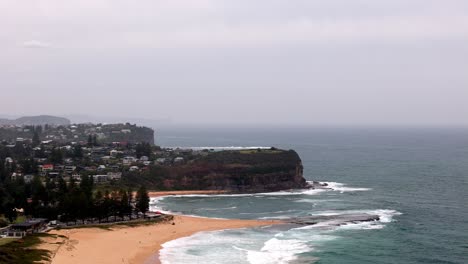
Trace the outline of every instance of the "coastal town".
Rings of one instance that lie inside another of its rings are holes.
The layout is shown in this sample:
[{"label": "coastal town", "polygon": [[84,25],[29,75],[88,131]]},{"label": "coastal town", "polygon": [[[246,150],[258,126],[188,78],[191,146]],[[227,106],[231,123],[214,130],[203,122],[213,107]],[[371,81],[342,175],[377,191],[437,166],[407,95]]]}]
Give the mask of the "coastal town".
[{"label": "coastal town", "polygon": [[[0,231],[2,237],[23,237],[29,234],[46,231],[57,226],[61,227],[119,222],[154,218],[155,214],[147,214],[149,201],[146,188],[131,187],[122,183],[122,179],[127,175],[137,176],[145,172],[153,165],[169,166],[182,164],[196,156],[203,156],[208,152],[185,149],[163,149],[154,145],[154,133],[152,129],[129,124],[92,124],[51,125],[0,125],[0,177],[2,189],[0,193],[2,217],[0,223],[3,227]],[[91,213],[98,208],[98,214]]]},{"label": "coastal town", "polygon": [[6,125],[0,126],[0,156],[2,160],[2,165],[7,177],[14,181],[20,179],[29,184],[35,177],[39,177],[43,182],[47,180],[56,181],[61,178],[66,182],[74,181],[79,183],[84,176],[91,176],[95,183],[114,183],[121,180],[123,174],[130,172],[142,172],[148,170],[149,165],[164,165],[168,166],[181,164],[198,156],[206,155],[209,150],[176,149],[164,149],[154,145],[154,131],[145,127],[139,127],[128,124],[83,124],[64,126],[18,126]]}]

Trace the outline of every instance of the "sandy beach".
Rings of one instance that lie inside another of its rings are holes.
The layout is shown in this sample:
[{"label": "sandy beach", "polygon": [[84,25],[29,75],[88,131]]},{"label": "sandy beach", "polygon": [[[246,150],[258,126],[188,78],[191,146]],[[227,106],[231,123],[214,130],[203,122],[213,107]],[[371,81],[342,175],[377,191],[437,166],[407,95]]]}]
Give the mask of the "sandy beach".
[{"label": "sandy beach", "polygon": [[[196,232],[250,227],[271,225],[280,222],[251,220],[228,220],[192,217],[186,216],[174,216],[174,225],[170,222],[134,227],[125,227],[117,226],[109,230],[97,228],[87,228],[54,230],[49,233],[53,234],[62,235],[68,237],[60,247],[53,251],[55,254],[52,260],[51,264],[79,264],[83,263],[110,264],[123,263],[140,264],[145,263],[160,250],[162,243],[182,237],[190,236]],[[156,258],[149,263],[160,263]],[[47,247],[46,243],[43,247]]]}]

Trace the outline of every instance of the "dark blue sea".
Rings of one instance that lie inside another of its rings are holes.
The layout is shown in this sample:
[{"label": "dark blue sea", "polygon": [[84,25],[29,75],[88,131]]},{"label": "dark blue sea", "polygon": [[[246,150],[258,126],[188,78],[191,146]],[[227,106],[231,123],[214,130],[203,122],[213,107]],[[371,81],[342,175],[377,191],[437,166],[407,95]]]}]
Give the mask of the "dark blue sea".
[{"label": "dark blue sea", "polygon": [[283,219],[319,215],[333,215],[351,213],[364,213],[380,215],[380,221],[352,223],[339,226],[325,222],[315,226],[275,226],[259,228],[203,232],[166,243],[160,253],[162,263],[328,263],[451,263],[456,264],[468,263],[468,130],[453,128],[284,128],[275,127],[263,128],[208,128],[179,127],[156,129],[156,144],[167,147],[276,147],[296,150],[302,159],[305,179],[312,181],[328,182],[330,190],[297,190],[291,193],[286,192],[246,195],[199,195],[168,197],[152,201],[154,208],[174,212],[205,217],[255,219]]}]

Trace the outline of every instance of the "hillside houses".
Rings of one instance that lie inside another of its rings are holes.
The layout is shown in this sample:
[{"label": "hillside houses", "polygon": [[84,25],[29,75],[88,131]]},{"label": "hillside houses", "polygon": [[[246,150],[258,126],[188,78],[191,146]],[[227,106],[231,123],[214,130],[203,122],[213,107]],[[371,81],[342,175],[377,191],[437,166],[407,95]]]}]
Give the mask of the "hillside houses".
[{"label": "hillside houses", "polygon": [[[104,125],[79,124],[75,125],[51,127],[29,127],[25,129],[14,127],[0,128],[0,136],[10,133],[15,137],[0,138],[0,162],[7,170],[12,180],[22,179],[26,182],[31,182],[38,176],[42,182],[55,181],[61,180],[79,182],[86,176],[92,177],[97,184],[120,181],[129,173],[135,174],[148,172],[150,166],[177,166],[189,163],[193,160],[208,154],[210,150],[202,150],[161,148],[148,143],[116,140],[125,138],[119,136],[115,137],[109,135],[124,135],[128,138],[133,136],[134,131],[140,128],[134,125],[126,124]],[[38,133],[42,136],[33,136]]]}]

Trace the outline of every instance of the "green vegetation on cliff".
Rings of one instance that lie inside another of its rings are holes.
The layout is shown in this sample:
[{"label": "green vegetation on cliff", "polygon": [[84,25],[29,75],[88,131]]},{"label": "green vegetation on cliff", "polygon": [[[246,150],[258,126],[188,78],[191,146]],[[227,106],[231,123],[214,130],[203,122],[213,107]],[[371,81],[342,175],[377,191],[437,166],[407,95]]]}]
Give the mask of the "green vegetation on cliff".
[{"label": "green vegetation on cliff", "polygon": [[185,163],[173,165],[158,165],[150,166],[146,172],[136,174],[132,173],[125,174],[123,178],[123,183],[127,185],[144,185],[153,190],[224,190],[234,192],[252,192],[275,191],[288,189],[303,188],[307,185],[305,180],[302,176],[302,164],[300,158],[296,152],[292,150],[287,151],[274,149],[266,150],[230,151],[208,152],[198,158]]}]

